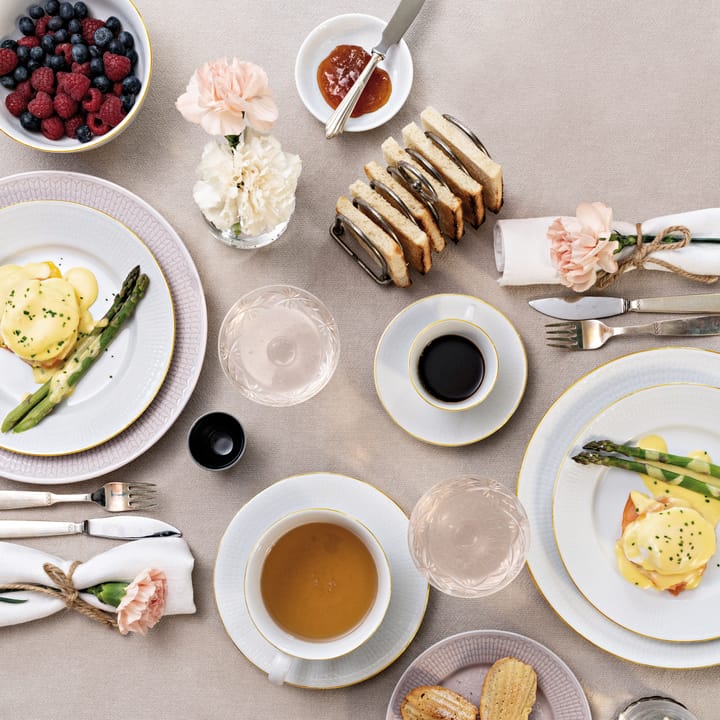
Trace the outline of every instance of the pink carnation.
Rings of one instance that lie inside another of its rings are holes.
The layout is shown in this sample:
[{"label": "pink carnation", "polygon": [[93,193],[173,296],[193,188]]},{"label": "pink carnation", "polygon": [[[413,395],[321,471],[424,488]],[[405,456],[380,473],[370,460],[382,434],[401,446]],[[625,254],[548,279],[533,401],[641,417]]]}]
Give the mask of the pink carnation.
[{"label": "pink carnation", "polygon": [[167,591],[167,580],[165,574],[160,570],[150,568],[141,572],[127,587],[123,598],[118,606],[117,617],[119,631],[124,635],[130,632],[137,632],[143,635],[161,619],[165,606]]},{"label": "pink carnation", "polygon": [[176,102],[176,107],[188,121],[200,124],[207,133],[214,135],[240,135],[247,124],[260,132],[268,132],[278,117],[278,111],[270,90],[266,73],[258,65],[233,58],[229,64],[225,57],[202,65],[192,76],[185,92]]},{"label": "pink carnation", "polygon": [[547,236],[551,243],[550,254],[551,260],[560,277],[560,282],[577,292],[583,292],[595,284],[598,271],[602,270],[609,273],[615,272],[618,266],[613,254],[618,250],[618,242],[609,240],[611,234],[612,210],[601,202],[579,204],[574,218],[557,218],[548,229]]}]

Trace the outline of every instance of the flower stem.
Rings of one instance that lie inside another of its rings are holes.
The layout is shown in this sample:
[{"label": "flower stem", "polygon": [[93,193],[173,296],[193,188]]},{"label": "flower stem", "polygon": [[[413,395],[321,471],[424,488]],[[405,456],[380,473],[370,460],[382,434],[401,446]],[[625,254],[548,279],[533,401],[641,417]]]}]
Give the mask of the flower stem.
[{"label": "flower stem", "polygon": [[231,150],[235,150],[238,145],[240,141],[240,135],[226,135],[225,137]]},{"label": "flower stem", "polygon": [[[4,602],[10,604],[19,604],[27,602],[27,599],[13,598],[9,598],[0,596],[0,602]],[[10,591],[5,591],[8,592],[12,592]]]},{"label": "flower stem", "polygon": [[[614,252],[620,252],[623,248],[634,246],[638,244],[638,235],[625,235],[616,232],[612,232],[608,240],[618,242],[618,249]],[[720,238],[693,237],[691,243],[720,243]],[[656,235],[641,235],[640,242],[645,243],[649,243],[655,240]],[[671,235],[663,237],[662,242],[667,243],[671,243],[677,239]]]}]

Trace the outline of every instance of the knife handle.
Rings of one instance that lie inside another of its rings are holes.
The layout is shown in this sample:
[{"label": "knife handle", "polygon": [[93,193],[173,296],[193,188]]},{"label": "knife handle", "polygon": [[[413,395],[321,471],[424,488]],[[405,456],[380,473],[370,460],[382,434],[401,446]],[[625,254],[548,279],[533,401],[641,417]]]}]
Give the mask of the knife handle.
[{"label": "knife handle", "polygon": [[638,312],[661,312],[675,313],[720,312],[720,293],[708,293],[682,296],[660,297],[632,300],[629,303],[628,310]]},{"label": "knife handle", "polygon": [[325,126],[326,132],[326,138],[330,139],[342,133],[347,122],[369,80],[372,73],[379,62],[383,59],[383,55],[373,50],[369,61],[343,99],[328,120]]},{"label": "knife handle", "polygon": [[82,523],[78,523],[57,521],[35,521],[13,520],[2,520],[0,523],[0,538],[44,537],[45,536],[72,535],[82,533]]}]

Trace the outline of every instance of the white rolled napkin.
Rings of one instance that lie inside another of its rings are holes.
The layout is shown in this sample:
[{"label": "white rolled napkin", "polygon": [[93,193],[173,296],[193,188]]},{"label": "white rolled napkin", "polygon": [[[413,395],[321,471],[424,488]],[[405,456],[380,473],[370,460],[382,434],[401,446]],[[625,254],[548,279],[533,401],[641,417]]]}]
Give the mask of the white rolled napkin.
[{"label": "white rolled napkin", "polygon": [[[185,540],[181,538],[147,538],[120,544],[78,565],[72,577],[73,586],[78,589],[85,589],[104,582],[117,581],[131,582],[139,573],[148,568],[157,568],[165,573],[167,580],[167,592],[164,615],[195,613],[191,575],[194,565],[194,558]],[[55,587],[43,568],[44,563],[51,563],[67,573],[73,562],[49,554],[43,551],[13,543],[0,542],[0,584],[28,583]],[[0,603],[0,627],[26,622],[46,617],[66,608],[64,600],[32,591],[14,591],[3,595],[10,598],[28,600],[23,603]],[[81,593],[80,597],[91,605],[110,612],[115,612],[116,608],[103,604],[93,594]]]},{"label": "white rolled napkin", "polygon": [[[494,229],[494,249],[496,266],[502,277],[497,281],[501,286],[547,284],[560,284],[560,278],[550,259],[550,243],[546,232],[557,216],[538,218],[498,220]],[[653,218],[642,223],[642,234],[655,235],[672,226],[686,226],[693,237],[711,237],[720,238],[720,208],[709,208]],[[720,275],[720,244],[708,243],[691,243],[687,246],[676,250],[657,251],[650,256],[660,258],[688,273],[709,276]],[[627,222],[612,222],[612,230],[627,235],[636,235],[636,224]],[[669,271],[662,266],[649,263],[645,269]],[[630,265],[627,270],[635,269]]]}]

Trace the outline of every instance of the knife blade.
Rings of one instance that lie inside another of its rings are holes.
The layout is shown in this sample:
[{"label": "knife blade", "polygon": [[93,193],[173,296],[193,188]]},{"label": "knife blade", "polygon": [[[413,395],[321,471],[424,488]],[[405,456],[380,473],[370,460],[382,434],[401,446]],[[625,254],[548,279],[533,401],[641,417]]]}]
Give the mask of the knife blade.
[{"label": "knife blade", "polygon": [[390,47],[399,42],[418,14],[425,0],[401,0],[392,17],[385,27],[379,42],[371,51],[371,58],[343,99],[334,111],[326,123],[326,138],[330,139],[341,134],[371,75],[378,63],[383,60]]},{"label": "knife blade", "polygon": [[720,293],[707,293],[684,296],[659,297],[642,299],[627,299],[619,297],[591,296],[561,298],[563,297],[541,298],[530,300],[529,305],[539,312],[552,317],[569,320],[578,320],[609,317],[629,312],[650,313],[705,313],[720,312]]},{"label": "knife blade", "polygon": [[85,534],[91,536],[113,539],[130,540],[155,537],[182,537],[182,532],[168,523],[151,518],[139,516],[124,516],[90,519],[78,522],[7,520],[0,520],[0,538],[14,538]]}]

